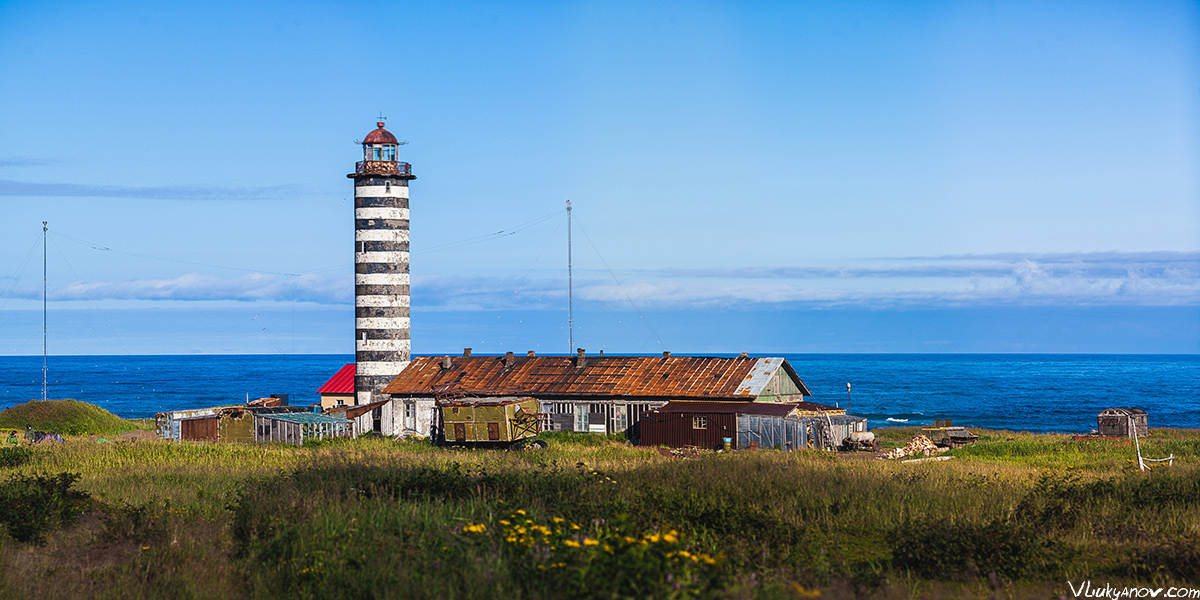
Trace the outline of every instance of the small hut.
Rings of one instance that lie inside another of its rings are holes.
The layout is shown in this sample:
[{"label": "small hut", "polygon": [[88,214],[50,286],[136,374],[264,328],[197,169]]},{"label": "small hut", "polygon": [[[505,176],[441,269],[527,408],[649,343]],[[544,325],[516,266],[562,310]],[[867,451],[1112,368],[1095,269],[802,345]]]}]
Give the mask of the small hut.
[{"label": "small hut", "polygon": [[318,390],[321,408],[326,411],[337,406],[355,405],[355,384],[356,364],[346,364]]},{"label": "small hut", "polygon": [[1099,435],[1106,436],[1132,437],[1136,436],[1141,437],[1148,435],[1147,413],[1139,408],[1128,407],[1124,408],[1109,408],[1102,411],[1098,414],[1098,424],[1097,431]]},{"label": "small hut", "polygon": [[279,406],[239,406],[214,409],[214,413],[183,418],[179,420],[179,441],[239,442],[250,443],[255,441],[254,415],[288,414],[306,411],[301,407]]},{"label": "small hut", "polygon": [[729,438],[731,449],[778,448],[789,451],[809,447],[836,448],[853,432],[866,430],[866,418],[845,415],[845,410],[810,402],[720,402],[672,401],[664,406],[642,415],[640,427],[642,432],[641,445],[679,448],[689,446],[710,449],[723,448],[725,438]]}]

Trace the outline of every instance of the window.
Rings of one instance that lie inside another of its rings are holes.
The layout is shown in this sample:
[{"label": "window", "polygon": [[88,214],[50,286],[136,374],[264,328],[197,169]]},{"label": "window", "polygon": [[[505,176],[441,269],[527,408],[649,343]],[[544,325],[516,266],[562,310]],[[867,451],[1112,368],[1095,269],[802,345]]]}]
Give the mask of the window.
[{"label": "window", "polygon": [[707,417],[693,417],[693,429],[707,429]]},{"label": "window", "polygon": [[585,405],[575,405],[574,408],[575,417],[574,422],[574,431],[579,432],[589,432],[588,405],[584,404]]},{"label": "window", "polygon": [[391,183],[386,181],[385,186],[385,192],[386,194],[390,194],[392,190],[391,189]]},{"label": "window", "polygon": [[618,433],[623,432],[628,428],[627,407],[622,405],[613,406],[613,431]]}]

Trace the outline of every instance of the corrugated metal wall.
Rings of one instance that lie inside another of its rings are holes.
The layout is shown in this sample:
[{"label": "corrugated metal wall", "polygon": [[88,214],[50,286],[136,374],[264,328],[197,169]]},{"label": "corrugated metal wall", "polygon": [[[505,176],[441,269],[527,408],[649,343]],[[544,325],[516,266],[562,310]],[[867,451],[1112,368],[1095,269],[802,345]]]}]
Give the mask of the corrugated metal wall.
[{"label": "corrugated metal wall", "polygon": [[214,416],[207,418],[191,419],[179,421],[180,425],[180,439],[184,441],[217,441],[218,437],[218,416]]},{"label": "corrugated metal wall", "polygon": [[[723,437],[736,438],[736,422],[734,414],[698,413],[645,413],[640,418],[641,446],[666,446],[676,448],[691,446],[707,449],[723,448]],[[703,430],[696,427],[695,417],[706,419]]]}]

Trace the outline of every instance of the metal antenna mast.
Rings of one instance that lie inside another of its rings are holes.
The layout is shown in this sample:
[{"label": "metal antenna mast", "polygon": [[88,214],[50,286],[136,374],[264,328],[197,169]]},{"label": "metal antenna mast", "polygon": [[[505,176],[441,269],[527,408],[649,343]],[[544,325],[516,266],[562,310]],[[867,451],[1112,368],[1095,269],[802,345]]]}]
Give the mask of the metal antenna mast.
[{"label": "metal antenna mast", "polygon": [[568,228],[568,310],[569,332],[569,350],[568,355],[574,352],[573,333],[573,278],[572,255],[572,245],[571,224],[572,208],[570,200],[566,200],[566,204]]},{"label": "metal antenna mast", "polygon": [[43,366],[42,370],[43,374],[42,401],[47,400],[47,294],[47,247],[46,243],[47,235],[47,221],[43,221]]}]

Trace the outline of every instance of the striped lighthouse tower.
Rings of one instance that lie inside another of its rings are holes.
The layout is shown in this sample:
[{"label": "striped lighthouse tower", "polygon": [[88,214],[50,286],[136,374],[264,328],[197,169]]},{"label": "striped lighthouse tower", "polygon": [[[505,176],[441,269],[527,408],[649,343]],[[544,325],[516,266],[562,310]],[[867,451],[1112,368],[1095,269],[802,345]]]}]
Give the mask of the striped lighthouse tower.
[{"label": "striped lighthouse tower", "polygon": [[381,390],[410,363],[409,213],[408,182],[414,178],[409,163],[397,161],[397,139],[379,123],[363,140],[363,159],[348,177],[354,179],[355,191],[355,318],[356,360],[355,403],[362,405],[378,400]]}]

